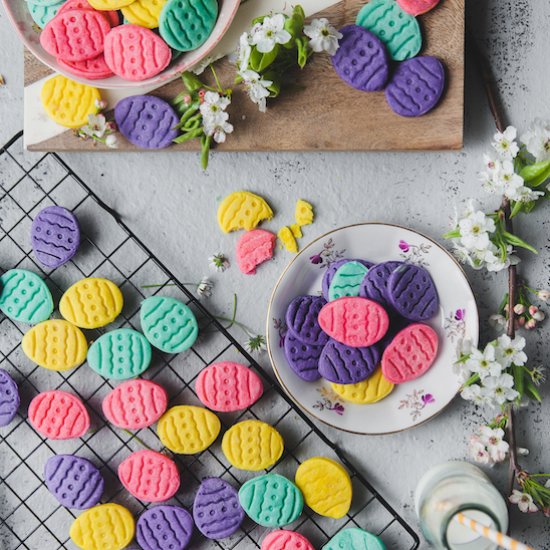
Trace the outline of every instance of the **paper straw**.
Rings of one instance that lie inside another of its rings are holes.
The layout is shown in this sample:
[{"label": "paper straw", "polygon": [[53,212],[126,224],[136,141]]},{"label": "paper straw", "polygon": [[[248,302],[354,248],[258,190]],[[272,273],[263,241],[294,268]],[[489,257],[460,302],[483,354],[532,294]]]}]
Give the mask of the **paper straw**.
[{"label": "paper straw", "polygon": [[513,539],[502,533],[489,528],[468,517],[461,512],[459,512],[455,517],[459,523],[482,536],[486,539],[495,543],[499,546],[507,550],[535,550],[531,547],[514,539]]}]

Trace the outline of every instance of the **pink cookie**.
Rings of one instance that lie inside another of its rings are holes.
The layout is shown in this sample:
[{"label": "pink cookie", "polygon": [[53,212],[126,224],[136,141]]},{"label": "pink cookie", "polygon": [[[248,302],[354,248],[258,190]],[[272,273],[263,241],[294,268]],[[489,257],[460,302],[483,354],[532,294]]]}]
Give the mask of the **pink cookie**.
[{"label": "pink cookie", "polygon": [[56,57],[68,61],[81,61],[94,58],[103,53],[105,37],[111,28],[107,20],[101,13],[89,10],[68,10],[52,19],[44,28],[40,36],[40,43],[47,52]]},{"label": "pink cookie", "polygon": [[354,297],[344,297],[328,303],[319,311],[318,320],[322,330],[335,340],[351,347],[368,347],[379,341],[386,333],[389,327],[389,319],[385,309],[376,302],[364,298]]},{"label": "pink cookie", "polygon": [[102,407],[105,417],[113,424],[124,429],[135,430],[145,428],[155,423],[167,409],[167,394],[164,388],[153,382],[141,379],[136,379],[124,382],[109,393],[103,400]]},{"label": "pink cookie", "polygon": [[412,324],[398,333],[384,352],[381,360],[382,373],[387,380],[395,384],[399,384],[416,379],[428,371],[433,364],[438,350],[438,337],[436,333],[430,326],[422,324]]},{"label": "pink cookie", "polygon": [[150,29],[131,24],[126,24],[114,28],[107,35],[105,39],[105,62],[116,75],[131,81],[141,81],[152,77],[158,74],[171,62],[171,50],[163,40]]},{"label": "pink cookie", "polygon": [[28,418],[32,426],[42,435],[51,439],[62,440],[82,437],[88,430],[90,426],[90,417],[85,407],[77,396],[60,390],[53,390],[41,393],[34,397],[29,406],[28,413]]},{"label": "pink cookie", "polygon": [[164,502],[176,494],[180,485],[180,476],[176,464],[168,457],[160,453],[149,450],[142,450],[133,453],[119,465],[118,470],[119,479],[126,489],[135,497],[145,502]]},{"label": "pink cookie", "polygon": [[296,532],[284,530],[277,530],[268,534],[264,539],[261,546],[261,550],[314,550],[314,548],[310,542],[302,535]]},{"label": "pink cookie", "polygon": [[117,11],[103,11],[99,12],[90,5],[87,0],[66,0],[61,6],[57,13],[57,17],[60,14],[70,10],[84,10],[95,11],[106,17],[111,26],[111,27],[116,26],[120,24],[120,19],[119,15]]},{"label": "pink cookie", "polygon": [[107,78],[113,75],[113,73],[107,65],[104,58],[104,54],[103,53],[98,56],[89,60],[68,62],[58,58],[59,65],[72,74],[79,77],[93,80]]},{"label": "pink cookie", "polygon": [[272,259],[276,238],[274,234],[269,231],[258,229],[244,233],[238,241],[236,248],[237,259],[239,267],[244,274],[255,274],[257,266],[268,260]]},{"label": "pink cookie", "polygon": [[414,16],[417,16],[428,12],[437,6],[440,0],[397,0],[398,5],[400,6],[402,10]]},{"label": "pink cookie", "polygon": [[254,404],[261,396],[263,392],[263,385],[258,375],[250,369],[238,363],[228,361],[213,364],[202,371],[197,378],[195,386],[198,397],[206,407],[219,412],[230,412],[243,410]]}]

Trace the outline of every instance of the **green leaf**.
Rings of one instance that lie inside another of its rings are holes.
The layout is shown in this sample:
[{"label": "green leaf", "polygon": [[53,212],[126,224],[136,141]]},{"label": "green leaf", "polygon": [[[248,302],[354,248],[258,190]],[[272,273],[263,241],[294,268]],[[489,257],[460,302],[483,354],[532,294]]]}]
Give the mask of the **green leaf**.
[{"label": "green leaf", "polygon": [[267,15],[265,15],[257,17],[252,20],[252,24],[253,26],[257,24],[262,24],[266,16]]},{"label": "green leaf", "polygon": [[525,372],[522,366],[512,365],[512,373],[514,380],[514,388],[520,395],[520,399],[524,395],[525,391]]},{"label": "green leaf", "polygon": [[188,141],[199,138],[203,135],[203,130],[202,128],[198,128],[194,130],[183,134],[182,134],[173,140],[174,143],[178,143],[178,144],[187,142]]},{"label": "green leaf", "polygon": [[274,62],[279,52],[279,44],[276,44],[274,48],[271,52],[267,53],[262,53],[257,50],[257,47],[253,47],[252,50],[249,63],[250,66],[255,72],[260,73],[262,72]]},{"label": "green leaf", "polygon": [[457,229],[451,231],[444,234],[443,237],[445,239],[453,239],[460,238],[461,236],[460,229],[457,228]]},{"label": "green leaf", "polygon": [[518,237],[506,231],[502,231],[502,236],[507,243],[511,245],[516,247],[520,247],[528,250],[535,254],[539,254],[537,250],[526,242]]},{"label": "green leaf", "polygon": [[211,148],[211,142],[212,138],[209,136],[203,135],[201,139],[201,165],[204,171],[208,166],[210,150]]},{"label": "green leaf", "polygon": [[189,93],[193,93],[203,87],[203,83],[200,81],[196,75],[186,70],[182,75],[183,83]]},{"label": "green leaf", "polygon": [[534,399],[539,402],[542,402],[542,398],[538,390],[531,380],[527,380],[525,385],[526,387],[526,394],[530,396],[533,400]]},{"label": "green leaf", "polygon": [[272,84],[266,87],[270,92],[270,97],[275,98],[279,96],[281,88],[280,77],[276,72],[272,71],[267,71],[263,76],[264,79],[272,82]]},{"label": "green leaf", "polygon": [[523,203],[520,201],[515,201],[511,204],[513,204],[511,212],[510,217],[513,218],[523,210]]},{"label": "green leaf", "polygon": [[292,48],[295,39],[297,39],[302,36],[303,32],[304,22],[305,18],[305,14],[303,8],[299,5],[294,8],[292,15],[285,21],[284,29],[291,34],[291,38],[284,46],[287,48]]},{"label": "green leaf", "polygon": [[528,186],[535,188],[541,185],[550,178],[550,160],[547,160],[530,165],[526,166],[521,170],[519,175],[530,185]]},{"label": "green leaf", "polygon": [[304,37],[296,39],[297,55],[297,61],[300,68],[303,69],[307,63],[308,59],[308,52],[309,40]]}]

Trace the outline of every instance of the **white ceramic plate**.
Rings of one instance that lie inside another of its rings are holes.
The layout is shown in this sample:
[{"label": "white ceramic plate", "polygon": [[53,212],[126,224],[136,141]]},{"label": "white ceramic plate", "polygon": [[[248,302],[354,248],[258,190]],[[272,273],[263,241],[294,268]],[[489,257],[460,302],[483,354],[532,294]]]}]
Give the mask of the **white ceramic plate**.
[{"label": "white ceramic plate", "polygon": [[[461,267],[447,251],[429,238],[411,230],[396,226],[374,223],[367,223],[340,228],[320,237],[302,249],[285,270],[276,285],[269,304],[267,326],[267,341],[269,355],[278,380],[289,395],[306,413],[336,428],[360,434],[388,434],[408,429],[429,420],[443,410],[457,394],[460,384],[452,368],[457,345],[462,338],[469,338],[477,346],[479,331],[478,311],[472,290]],[[440,338],[440,349],[435,363],[425,375],[413,381],[397,386],[391,394],[379,403],[367,405],[357,405],[345,402],[334,393],[329,382],[322,380],[312,383],[305,382],[296,376],[288,366],[282,345],[285,331],[284,319],[288,304],[298,295],[321,293],[321,281],[326,268],[331,262],[340,258],[354,258],[367,259],[376,263],[391,260],[397,260],[423,265],[430,273],[437,288],[440,300],[440,313],[428,323],[436,330]]]},{"label": "white ceramic plate", "polygon": [[240,4],[240,0],[219,0],[219,12],[216,24],[207,41],[199,48],[193,51],[182,54],[172,61],[166,69],[154,77],[147,80],[136,82],[129,81],[117,76],[96,80],[89,80],[78,77],[66,71],[58,64],[57,60],[43,49],[40,43],[40,34],[33,29],[34,23],[28,10],[26,0],[1,0],[12,24],[26,48],[30,50],[39,60],[53,70],[79,82],[100,88],[115,89],[145,87],[154,85],[158,86],[175,78],[181,73],[197,64],[207,56],[218,44],[229,28],[235,16]]}]

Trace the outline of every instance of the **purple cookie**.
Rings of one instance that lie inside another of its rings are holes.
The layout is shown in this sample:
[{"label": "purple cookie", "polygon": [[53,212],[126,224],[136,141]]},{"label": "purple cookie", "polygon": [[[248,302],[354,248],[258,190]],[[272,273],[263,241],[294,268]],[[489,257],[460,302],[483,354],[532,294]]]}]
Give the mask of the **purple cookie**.
[{"label": "purple cookie", "polygon": [[284,342],[284,348],[285,356],[293,372],[300,378],[308,382],[312,382],[321,378],[318,369],[318,365],[321,354],[324,347],[323,345],[316,346],[303,343],[287,331]]},{"label": "purple cookie", "polygon": [[355,348],[350,347],[336,341],[330,340],[323,349],[319,362],[319,372],[323,378],[331,382],[342,384],[353,384],[367,379],[372,375],[379,363],[381,357],[380,348],[376,345],[367,347]]},{"label": "purple cookie", "polygon": [[177,506],[167,505],[160,505],[148,509],[141,514],[138,519],[136,525],[136,539],[138,543],[143,550],[184,550],[188,545],[192,535],[193,527],[193,520],[190,514],[183,508]]},{"label": "purple cookie", "polygon": [[328,341],[328,336],[321,328],[318,321],[318,315],[323,306],[327,303],[323,297],[306,295],[296,297],[288,306],[286,314],[286,322],[289,332],[303,342],[314,346],[323,345]]},{"label": "purple cookie", "polygon": [[76,253],[80,244],[80,231],[77,218],[71,211],[59,206],[50,206],[41,210],[33,221],[31,229],[31,244],[36,257],[43,266],[50,268],[56,268],[68,262]]},{"label": "purple cookie", "polygon": [[445,68],[439,59],[429,56],[423,56],[410,59],[403,62],[398,65],[385,91],[387,102],[395,113],[405,117],[415,117],[423,115],[430,111],[438,104],[445,87]]},{"label": "purple cookie", "polygon": [[355,261],[361,263],[370,269],[374,264],[366,260],[344,258],[333,262],[327,267],[322,280],[322,292],[323,296],[327,301],[329,298],[329,291],[332,280],[334,276],[340,267],[347,263],[351,261]]},{"label": "purple cookie", "polygon": [[340,47],[332,59],[333,65],[340,78],[353,87],[359,90],[369,92],[383,90],[389,76],[389,58],[385,46],[379,38],[363,27],[355,25],[349,25],[340,30],[344,37],[339,41]]},{"label": "purple cookie", "polygon": [[99,501],[104,491],[104,480],[97,467],[88,460],[84,458],[72,455],[55,455],[47,460],[44,471],[44,477],[47,488],[58,501],[65,507],[82,510],[94,507]]},{"label": "purple cookie", "polygon": [[439,304],[438,294],[434,283],[430,275],[424,268],[410,264],[403,264],[392,273],[389,278],[387,288],[387,295],[391,304],[400,315],[412,321],[426,321],[438,314]]},{"label": "purple cookie", "polygon": [[392,272],[400,266],[404,262],[396,261],[389,261],[374,265],[364,278],[361,285],[359,295],[361,297],[373,300],[384,306],[388,305],[388,299],[386,295],[387,285],[388,279]]},{"label": "purple cookie", "polygon": [[193,506],[193,515],[195,524],[201,533],[209,539],[218,540],[231,536],[238,530],[245,516],[244,511],[239,502],[237,490],[225,480],[218,478],[207,478],[202,481],[195,498]]},{"label": "purple cookie", "polygon": [[178,132],[175,126],[179,123],[179,119],[170,104],[156,96],[141,95],[143,96],[131,96],[123,99],[117,103],[114,113],[116,122],[119,130],[125,138],[138,147],[150,149],[159,149],[168,147],[177,136]]},{"label": "purple cookie", "polygon": [[18,387],[16,383],[8,373],[4,370],[0,368],[0,428],[10,424],[16,415],[20,404],[20,399]]}]

